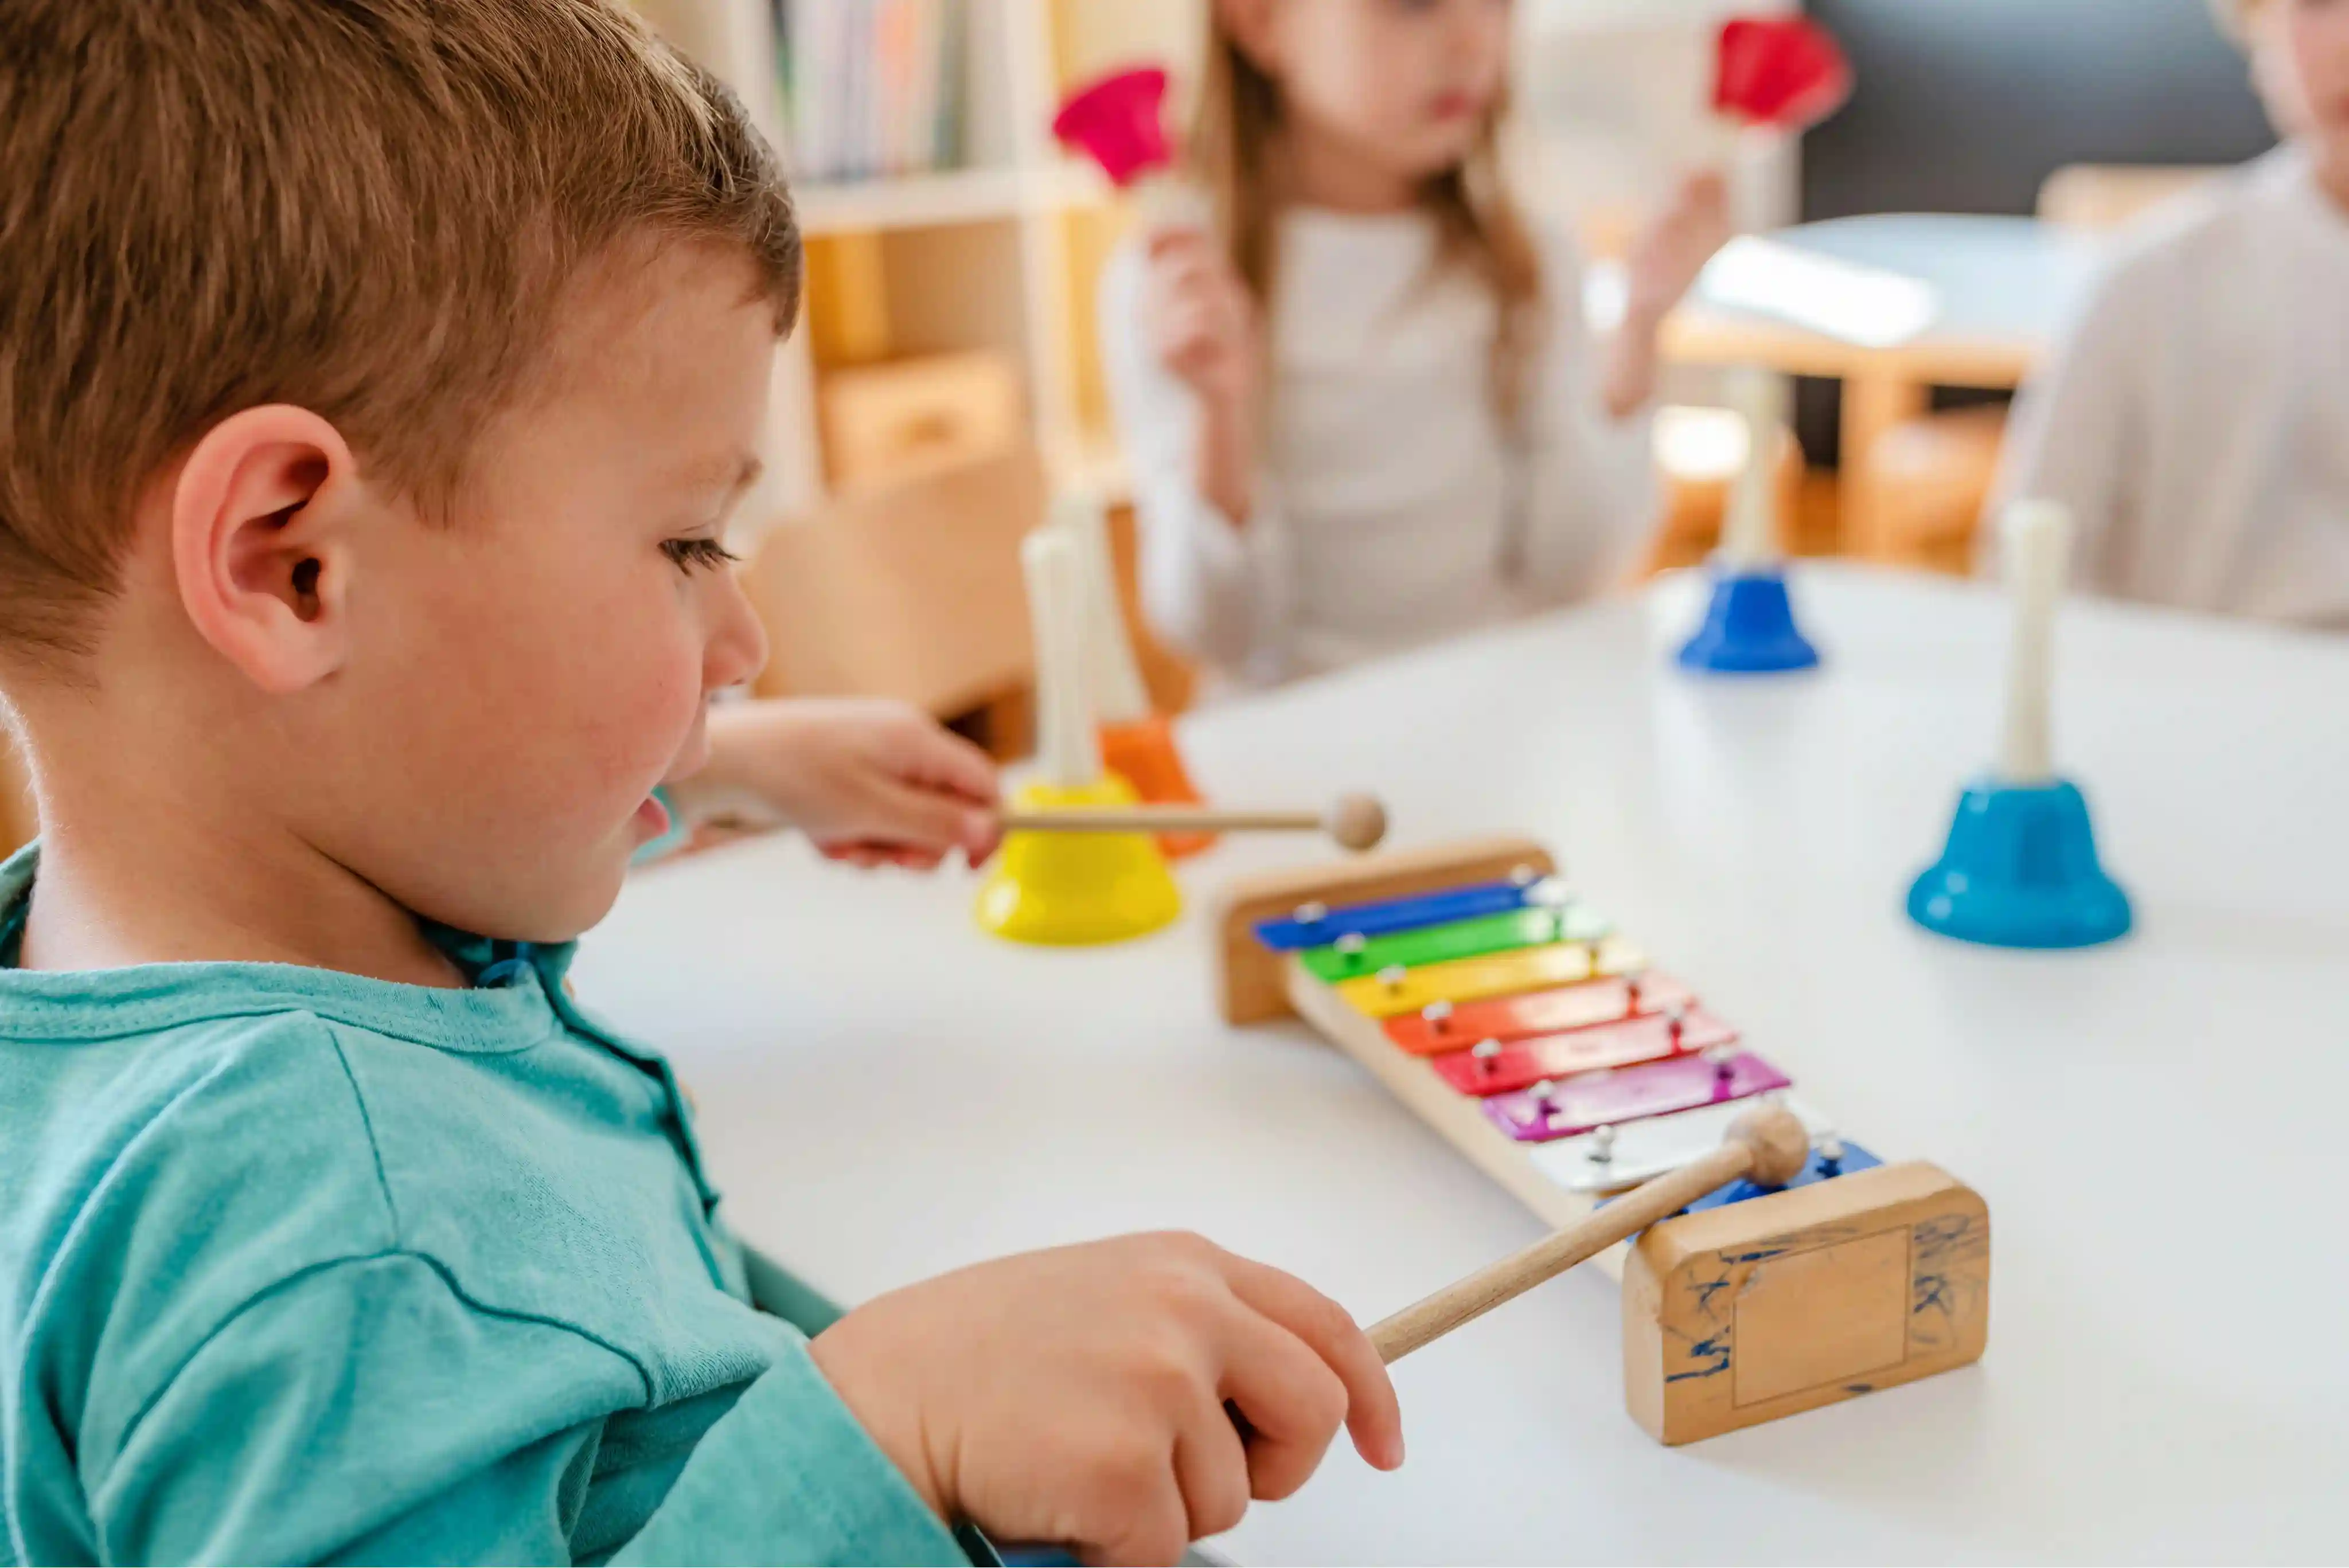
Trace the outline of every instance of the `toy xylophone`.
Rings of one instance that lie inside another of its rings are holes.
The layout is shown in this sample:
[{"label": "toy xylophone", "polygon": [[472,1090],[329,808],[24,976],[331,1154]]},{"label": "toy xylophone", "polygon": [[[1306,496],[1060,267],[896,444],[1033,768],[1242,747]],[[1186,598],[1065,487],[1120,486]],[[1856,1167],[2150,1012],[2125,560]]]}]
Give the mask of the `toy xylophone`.
[{"label": "toy xylophone", "polygon": [[1372,1072],[1408,1107],[1552,1226],[1571,1226],[1630,1187],[1705,1159],[1741,1114],[1771,1104],[1796,1117],[1811,1145],[1796,1173],[1771,1191],[1743,1180],[1707,1192],[1598,1262],[1623,1280],[1625,1390],[1632,1417],[1662,1443],[1682,1443],[1930,1376],[1978,1359],[1987,1338],[1990,1233],[1987,1208],[1976,1192],[1929,1163],[1885,1164],[1790,1095],[1789,1075],[1741,1045],[1738,1032],[1562,887],[1550,855],[1530,841],[1500,838],[1255,877],[1226,891],[1218,914],[1220,1007],[1235,1025],[1299,1015]]}]

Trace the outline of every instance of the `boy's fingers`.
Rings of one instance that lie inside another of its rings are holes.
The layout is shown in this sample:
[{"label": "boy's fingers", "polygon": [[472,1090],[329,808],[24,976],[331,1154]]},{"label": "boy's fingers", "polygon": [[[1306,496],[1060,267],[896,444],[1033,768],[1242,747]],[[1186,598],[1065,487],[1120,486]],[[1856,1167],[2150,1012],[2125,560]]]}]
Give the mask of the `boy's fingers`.
[{"label": "boy's fingers", "polygon": [[1110,1568],[1147,1568],[1177,1563],[1188,1542],[1187,1511],[1170,1471],[1145,1488],[1120,1489],[1129,1493],[1112,1512],[1112,1520],[1104,1527],[1089,1532],[1098,1539],[1079,1543],[1076,1553],[1081,1563]]},{"label": "boy's fingers", "polygon": [[1220,1401],[1210,1401],[1178,1432],[1174,1458],[1175,1478],[1183,1497],[1187,1521],[1186,1542],[1228,1532],[1244,1518],[1251,1492],[1251,1468],[1249,1453]]},{"label": "boy's fingers", "polygon": [[1249,1429],[1245,1458],[1253,1496],[1276,1501],[1296,1493],[1318,1469],[1350,1408],[1350,1391],[1316,1349],[1283,1326],[1243,1304],[1225,1346],[1224,1395]]},{"label": "boy's fingers", "polygon": [[984,749],[963,737],[936,726],[930,726],[911,781],[930,784],[975,802],[992,805],[999,796],[999,780],[994,761]]},{"label": "boy's fingers", "polygon": [[1295,1277],[1247,1259],[1232,1257],[1226,1274],[1239,1298],[1301,1339],[1341,1381],[1348,1397],[1346,1424],[1358,1450],[1367,1461],[1385,1470],[1401,1467],[1404,1454],[1400,1408],[1389,1374],[1365,1334],[1341,1306]]}]

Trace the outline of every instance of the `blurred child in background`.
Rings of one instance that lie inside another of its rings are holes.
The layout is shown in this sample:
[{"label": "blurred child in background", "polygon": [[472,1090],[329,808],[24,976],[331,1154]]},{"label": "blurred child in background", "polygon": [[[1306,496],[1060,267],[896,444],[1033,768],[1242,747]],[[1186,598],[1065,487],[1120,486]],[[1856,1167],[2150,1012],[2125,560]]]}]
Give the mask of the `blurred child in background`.
[{"label": "blurred child in background", "polygon": [[1513,9],[1506,0],[1216,0],[1189,160],[1213,203],[1213,231],[1162,229],[1115,257],[1102,286],[1103,343],[1123,438],[1137,478],[1144,606],[1159,631],[1206,665],[1211,686],[1256,686],[1338,668],[1604,590],[1625,576],[1646,537],[1654,511],[1647,406],[1656,387],[1658,325],[1730,232],[1721,180],[1694,178],[1632,250],[1626,319],[1609,342],[1593,342],[1581,318],[1582,263],[1568,234],[1528,222],[1505,183],[1500,149]]},{"label": "blurred child in background", "polygon": [[[2093,591],[2150,603],[2349,631],[2349,0],[2214,0],[2230,33],[2247,45],[2257,86],[2285,143],[2274,152],[2155,215],[2128,240],[2048,367],[2019,401],[1998,497],[2054,499],[2071,507],[2079,523],[2075,579]],[[1996,530],[1985,529],[1986,551],[1994,557]]]}]

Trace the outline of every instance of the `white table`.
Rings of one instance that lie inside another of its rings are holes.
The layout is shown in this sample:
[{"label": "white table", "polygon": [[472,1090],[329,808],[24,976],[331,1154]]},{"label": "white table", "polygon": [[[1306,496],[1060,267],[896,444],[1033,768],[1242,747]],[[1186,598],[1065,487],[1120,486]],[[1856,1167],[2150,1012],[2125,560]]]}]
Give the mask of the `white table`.
[{"label": "white table", "polygon": [[[1615,1286],[1571,1276],[1400,1366],[1412,1461],[1387,1478],[1342,1455],[1296,1501],[1256,1511],[1226,1546],[1246,1562],[1806,1561],[2337,1558],[2349,1550],[2349,645],[2091,603],[2065,614],[2058,752],[2091,792],[2107,861],[2137,898],[2141,931],[2115,948],[2057,957],[1971,950],[1917,932],[1898,913],[1908,879],[1938,850],[1961,779],[1992,746],[2003,608],[1974,587],[1816,568],[1797,587],[1831,665],[1820,676],[1751,686],[1692,684],[1663,667],[1697,584],[1551,619],[1199,717],[1185,732],[1195,773],[1227,800],[1313,801],[1344,787],[1382,791],[1405,842],[1509,829],[1534,832],[1562,852],[1572,879],[1878,1153],[1937,1161],[1982,1191],[1994,1214],[1993,1332],[1982,1366],[1677,1451],[1654,1447],[1622,1413]],[[998,946],[971,927],[968,880],[856,875],[780,839],[646,872],[587,946],[579,981],[590,1002],[670,1050],[698,1094],[711,1161],[742,1231],[850,1299],[1001,1252],[1143,1227],[1189,1227],[1311,1278],[1368,1319],[1531,1238],[1537,1225],[1335,1053],[1294,1025],[1236,1034],[1212,1016],[1202,921],[1125,948],[1071,954]],[[1198,895],[1235,872],[1308,852],[1262,842],[1227,847],[1183,873]]]}]

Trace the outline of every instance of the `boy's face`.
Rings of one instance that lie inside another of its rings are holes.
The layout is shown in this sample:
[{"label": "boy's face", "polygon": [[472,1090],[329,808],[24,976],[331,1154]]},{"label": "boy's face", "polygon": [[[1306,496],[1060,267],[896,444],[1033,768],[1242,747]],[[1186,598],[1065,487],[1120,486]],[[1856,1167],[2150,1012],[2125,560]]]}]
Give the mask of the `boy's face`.
[{"label": "boy's face", "polygon": [[2304,143],[2331,174],[2349,177],[2349,0],[2265,0],[2253,20],[2255,75],[2271,113],[2284,134]]},{"label": "boy's face", "polygon": [[765,638],[719,548],[729,516],[755,476],[775,343],[772,303],[752,292],[747,262],[678,244],[618,282],[587,289],[562,326],[549,388],[485,432],[451,527],[405,519],[378,531],[350,594],[351,656],[335,684],[332,743],[340,754],[314,834],[321,848],[412,911],[474,933],[527,941],[567,940],[597,921],[614,901],[632,853],[666,826],[650,789],[701,766],[708,695],[751,677],[765,660]]}]

